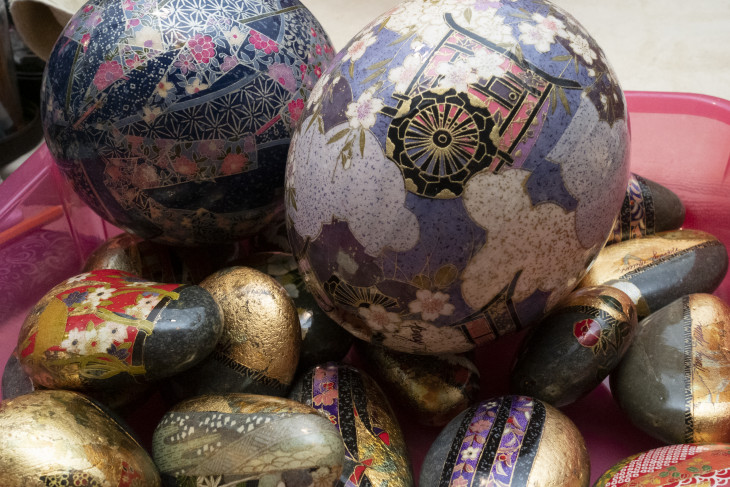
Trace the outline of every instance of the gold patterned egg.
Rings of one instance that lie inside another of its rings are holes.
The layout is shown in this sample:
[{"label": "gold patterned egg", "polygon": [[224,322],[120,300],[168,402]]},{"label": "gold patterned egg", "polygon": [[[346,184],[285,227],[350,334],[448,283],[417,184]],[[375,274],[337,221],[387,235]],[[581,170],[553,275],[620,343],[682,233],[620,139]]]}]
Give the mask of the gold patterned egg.
[{"label": "gold patterned egg", "polygon": [[299,358],[302,338],[297,310],[286,290],[275,278],[256,270],[245,267],[231,267],[218,271],[199,284],[210,293],[223,310],[224,320],[223,335],[211,354],[205,361],[176,380],[175,386],[180,397],[188,397],[192,395],[242,392],[281,396],[285,395],[293,379]]},{"label": "gold patterned egg", "polygon": [[155,487],[161,485],[158,471],[150,456],[129,433],[96,403],[80,393],[60,391],[38,391],[0,403],[0,470],[0,486],[96,486]]},{"label": "gold patterned egg", "polygon": [[334,426],[312,408],[288,399],[260,395],[231,393],[222,395],[204,395],[181,402],[164,415],[153,434],[153,455],[166,483],[179,486],[235,486],[252,485],[277,487],[282,486],[334,486],[342,471],[345,454],[344,446]]}]

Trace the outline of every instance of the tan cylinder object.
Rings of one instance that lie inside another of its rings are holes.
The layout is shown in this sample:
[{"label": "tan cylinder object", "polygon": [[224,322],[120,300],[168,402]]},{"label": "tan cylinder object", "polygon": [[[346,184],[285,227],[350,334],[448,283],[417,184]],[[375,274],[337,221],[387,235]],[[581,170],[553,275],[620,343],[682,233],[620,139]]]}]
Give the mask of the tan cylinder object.
[{"label": "tan cylinder object", "polygon": [[13,22],[20,36],[28,47],[43,60],[47,61],[54,45],[65,26],[77,10],[84,4],[84,0],[11,0],[9,7]]}]

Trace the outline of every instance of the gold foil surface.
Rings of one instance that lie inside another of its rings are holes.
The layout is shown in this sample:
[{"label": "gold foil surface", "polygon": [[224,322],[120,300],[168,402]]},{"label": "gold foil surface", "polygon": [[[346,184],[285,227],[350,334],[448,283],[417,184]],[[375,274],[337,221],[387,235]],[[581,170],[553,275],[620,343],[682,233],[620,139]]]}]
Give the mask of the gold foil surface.
[{"label": "gold foil surface", "polygon": [[260,413],[287,413],[318,414],[316,410],[304,404],[285,398],[255,394],[237,393],[228,393],[221,395],[203,395],[185,400],[175,405],[172,409],[178,412],[206,412],[237,413],[245,414]]},{"label": "gold foil surface", "polygon": [[123,233],[108,240],[95,250],[88,258],[84,266],[83,272],[88,272],[97,269],[113,269],[125,271],[137,275],[141,275],[143,270],[142,259],[137,245],[141,240],[140,238],[127,233]]},{"label": "gold foil surface", "polygon": [[[81,394],[60,390],[56,391],[37,391],[0,403],[0,464],[0,485],[10,487],[29,485],[100,485],[138,487],[155,487],[161,485],[160,477],[152,460],[142,447],[98,406]],[[62,476],[66,476],[66,484],[62,483]]]},{"label": "gold foil surface", "polygon": [[[694,294],[689,296],[689,310],[691,318],[691,363],[687,372],[691,374],[691,390],[692,442],[703,443],[730,442],[730,357],[730,307],[721,299],[711,294]],[[687,349],[684,355],[689,359]]]},{"label": "gold foil surface", "polygon": [[580,283],[579,287],[597,286],[612,280],[617,280],[650,266],[669,259],[678,253],[688,250],[703,244],[718,241],[715,237],[707,233],[696,230],[678,230],[626,241],[605,247],[599,254],[588,273]]},{"label": "gold foil surface", "polygon": [[[279,472],[316,471],[322,480],[331,479],[334,474],[341,471],[344,459],[344,446],[336,428],[325,418],[310,407],[285,399],[245,394],[227,394],[219,396],[209,396],[186,401],[166,414],[157,426],[153,438],[153,449],[156,463],[163,473],[178,477],[195,478],[197,485],[208,476],[243,476],[239,481],[261,479],[260,485],[279,485],[279,481],[269,484],[264,481],[280,479]],[[226,485],[239,485],[238,481],[230,483],[227,478]]]},{"label": "gold foil surface", "polygon": [[[560,308],[570,306],[586,306],[604,311],[616,320],[632,322],[635,327],[637,318],[636,308],[632,300],[626,293],[619,289],[609,286],[595,286],[593,287],[579,289],[569,295],[557,305],[553,312],[559,312]],[[609,306],[601,296],[607,296],[614,299],[614,304],[620,305],[620,311],[613,306]]]},{"label": "gold foil surface", "polygon": [[365,471],[372,485],[378,487],[384,486],[393,487],[413,487],[413,481],[406,443],[394,413],[382,390],[367,374],[361,374],[367,399],[367,410],[370,417],[371,423],[388,432],[390,444],[386,445],[383,441],[375,436],[371,430],[366,427],[356,414],[355,419],[360,460],[372,458],[372,462]]},{"label": "gold foil surface", "polygon": [[573,422],[561,412],[547,403],[543,403],[546,409],[546,415],[538,450],[527,483],[527,487],[588,487],[590,480],[590,458],[583,437]]},{"label": "gold foil surface", "polygon": [[444,426],[451,419],[466,408],[478,389],[479,371],[475,364],[467,358],[456,354],[441,355],[437,357],[432,356],[414,355],[392,351],[381,346],[364,345],[368,360],[377,370],[377,377],[381,379],[381,384],[388,384],[390,392],[400,399],[401,403],[416,415],[421,424]]},{"label": "gold foil surface", "polygon": [[216,272],[199,284],[210,293],[223,310],[224,320],[224,331],[216,350],[237,363],[287,385],[291,383],[298,363],[302,339],[297,309],[287,291],[272,277],[254,269],[243,267],[232,267]]}]

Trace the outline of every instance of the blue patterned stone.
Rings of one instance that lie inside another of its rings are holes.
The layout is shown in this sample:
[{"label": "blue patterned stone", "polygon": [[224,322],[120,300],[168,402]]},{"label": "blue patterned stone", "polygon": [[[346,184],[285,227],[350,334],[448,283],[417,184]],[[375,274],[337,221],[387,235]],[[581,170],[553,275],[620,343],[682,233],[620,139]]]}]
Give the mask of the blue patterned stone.
[{"label": "blue patterned stone", "polygon": [[125,230],[162,243],[192,245],[237,240],[283,219],[284,171],[292,128],[300,117],[310,91],[334,53],[328,37],[311,13],[297,0],[234,1],[154,0],[90,0],[74,15],[57,42],[48,61],[42,95],[43,121],[47,146],[76,191],[99,215]]}]

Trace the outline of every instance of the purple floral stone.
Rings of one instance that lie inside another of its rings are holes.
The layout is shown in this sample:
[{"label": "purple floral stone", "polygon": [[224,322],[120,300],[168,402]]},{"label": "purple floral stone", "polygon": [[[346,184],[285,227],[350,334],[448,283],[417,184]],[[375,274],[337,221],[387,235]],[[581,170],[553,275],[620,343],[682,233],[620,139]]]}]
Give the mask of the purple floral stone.
[{"label": "purple floral stone", "polygon": [[284,174],[292,127],[297,123],[309,93],[334,53],[329,39],[312,14],[297,0],[232,1],[154,0],[90,0],[75,14],[58,40],[48,62],[42,97],[44,131],[49,149],[78,194],[103,218],[144,238],[170,244],[194,245],[238,240],[284,218]]},{"label": "purple floral stone", "polygon": [[308,100],[289,152],[285,187],[290,240],[302,272],[323,309],[357,337],[401,351],[428,354],[462,352],[536,322],[576,285],[606,240],[622,202],[629,175],[629,135],[625,99],[602,50],[571,16],[546,1],[417,0],[404,2],[371,23],[337,54]]},{"label": "purple floral stone", "polygon": [[569,487],[587,486],[589,481],[589,460],[583,439],[574,424],[557,409],[536,399],[524,396],[503,396],[476,404],[453,419],[441,432],[431,446],[423,462],[418,486],[464,487],[481,485],[516,486],[543,485],[559,485]]}]

